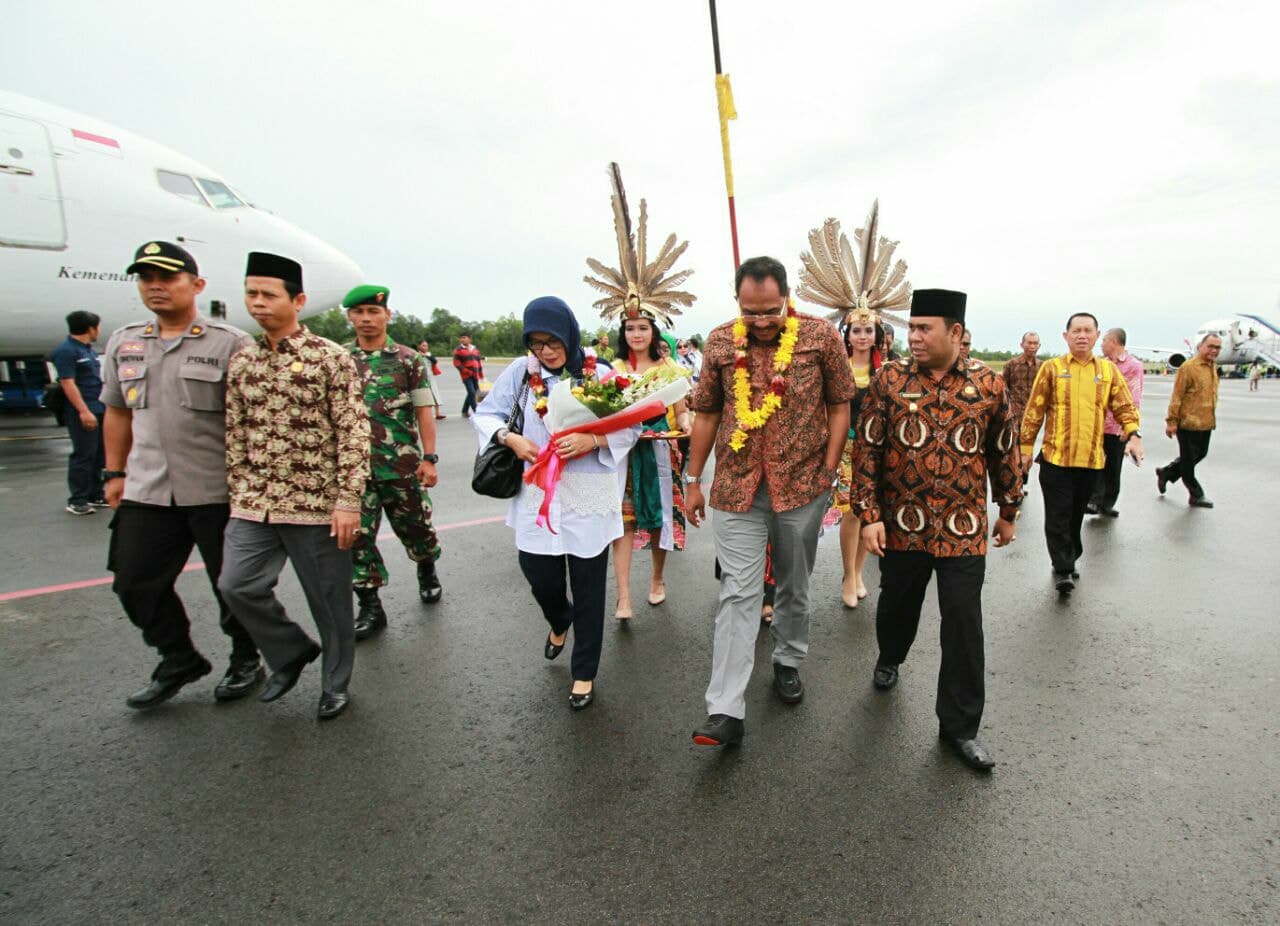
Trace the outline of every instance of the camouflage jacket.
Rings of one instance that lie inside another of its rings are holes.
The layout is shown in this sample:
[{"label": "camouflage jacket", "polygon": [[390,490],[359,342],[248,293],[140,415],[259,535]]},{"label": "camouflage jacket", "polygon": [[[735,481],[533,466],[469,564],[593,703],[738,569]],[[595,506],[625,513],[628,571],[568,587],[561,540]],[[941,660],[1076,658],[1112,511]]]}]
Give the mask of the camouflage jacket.
[{"label": "camouflage jacket", "polygon": [[364,351],[354,341],[344,345],[351,355],[359,372],[371,429],[371,479],[390,480],[413,476],[422,460],[415,409],[434,404],[427,377],[426,365],[421,355],[406,346],[398,345],[389,336],[382,350]]},{"label": "camouflage jacket", "polygon": [[235,354],[228,365],[226,401],[227,470],[232,518],[288,524],[328,524],[335,509],[359,512],[369,472],[369,424],[356,370],[350,356],[336,344],[301,328],[271,348],[265,337]]}]

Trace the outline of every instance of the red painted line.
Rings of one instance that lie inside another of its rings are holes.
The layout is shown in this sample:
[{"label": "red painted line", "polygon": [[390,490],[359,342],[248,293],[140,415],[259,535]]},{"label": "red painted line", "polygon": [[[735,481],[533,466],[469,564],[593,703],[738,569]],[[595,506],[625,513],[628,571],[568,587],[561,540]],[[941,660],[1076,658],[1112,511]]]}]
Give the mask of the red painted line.
[{"label": "red painted line", "polygon": [[73,137],[92,142],[119,149],[121,144],[115,139],[81,130],[73,129],[72,132]]},{"label": "red painted line", "polygon": [[[113,577],[99,578],[21,590],[0,594],[0,603],[34,597],[107,585],[112,583]],[[452,523],[435,527],[437,532],[478,526],[505,521],[505,515]],[[183,572],[203,570],[205,565],[201,562],[193,562],[184,567]],[[380,540],[391,535],[385,532],[379,535]]]}]

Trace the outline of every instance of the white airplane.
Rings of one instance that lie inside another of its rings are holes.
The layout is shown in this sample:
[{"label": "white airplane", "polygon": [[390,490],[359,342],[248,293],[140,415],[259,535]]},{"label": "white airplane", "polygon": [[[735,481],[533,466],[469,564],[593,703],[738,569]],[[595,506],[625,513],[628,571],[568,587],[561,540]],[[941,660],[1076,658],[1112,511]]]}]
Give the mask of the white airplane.
[{"label": "white airplane", "polygon": [[337,306],[348,290],[364,281],[360,270],[351,259],[323,241],[251,203],[215,171],[164,146],[89,117],[16,94],[0,91],[0,300],[0,359],[43,357],[66,336],[65,314],[80,308],[100,315],[103,338],[116,328],[151,315],[140,300],[134,278],[124,273],[137,247],[153,238],[177,242],[193,253],[208,284],[198,302],[202,313],[252,331],[257,329],[243,305],[243,275],[247,252],[258,250],[287,255],[303,264],[309,314]]},{"label": "white airplane", "polygon": [[1187,339],[1187,347],[1182,349],[1149,348],[1136,346],[1129,349],[1137,353],[1149,353],[1165,359],[1171,369],[1177,369],[1196,351],[1196,347],[1205,336],[1212,334],[1221,337],[1222,348],[1217,361],[1219,366],[1233,367],[1251,364],[1258,360],[1267,365],[1280,367],[1280,327],[1258,315],[1241,313],[1231,317],[1208,321],[1201,325],[1193,338]]}]

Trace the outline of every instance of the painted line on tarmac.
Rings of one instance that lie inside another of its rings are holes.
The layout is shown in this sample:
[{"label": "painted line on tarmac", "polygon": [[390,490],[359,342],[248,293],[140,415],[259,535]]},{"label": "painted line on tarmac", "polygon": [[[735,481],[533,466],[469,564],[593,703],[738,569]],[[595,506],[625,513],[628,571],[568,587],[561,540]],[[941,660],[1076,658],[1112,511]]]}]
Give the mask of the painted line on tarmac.
[{"label": "painted line on tarmac", "polygon": [[[113,577],[99,578],[21,590],[0,594],[0,603],[29,598],[107,585],[112,583]],[[437,532],[481,526],[505,521],[505,515],[452,523],[435,527]],[[184,567],[183,573],[205,569],[203,562],[193,562]],[[394,536],[390,530],[385,530],[379,534],[379,540]]]}]

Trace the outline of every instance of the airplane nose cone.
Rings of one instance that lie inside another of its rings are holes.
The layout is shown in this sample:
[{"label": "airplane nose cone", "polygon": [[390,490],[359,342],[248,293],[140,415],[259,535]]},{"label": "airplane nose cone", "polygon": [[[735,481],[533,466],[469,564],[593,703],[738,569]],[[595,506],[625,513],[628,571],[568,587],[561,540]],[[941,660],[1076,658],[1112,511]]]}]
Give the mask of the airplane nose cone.
[{"label": "airplane nose cone", "polygon": [[349,291],[364,282],[364,275],[356,263],[337,249],[323,244],[314,256],[307,261],[305,269],[309,310],[326,311],[339,305]]}]

